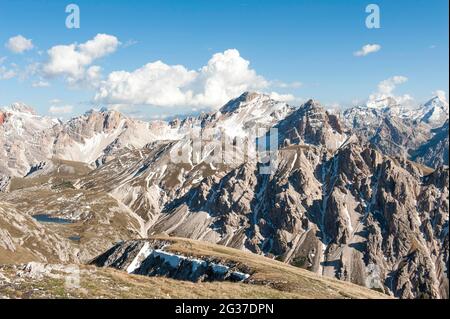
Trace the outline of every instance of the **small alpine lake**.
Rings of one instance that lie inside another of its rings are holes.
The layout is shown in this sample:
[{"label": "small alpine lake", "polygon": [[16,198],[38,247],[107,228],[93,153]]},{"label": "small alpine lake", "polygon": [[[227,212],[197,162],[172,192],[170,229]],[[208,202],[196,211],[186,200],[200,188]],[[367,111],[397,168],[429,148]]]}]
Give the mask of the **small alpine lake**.
[{"label": "small alpine lake", "polygon": [[32,217],[37,221],[43,223],[47,223],[66,224],[72,224],[74,221],[68,219],[64,219],[56,217],[52,217],[51,215],[45,214],[39,214],[37,215],[33,215]]}]

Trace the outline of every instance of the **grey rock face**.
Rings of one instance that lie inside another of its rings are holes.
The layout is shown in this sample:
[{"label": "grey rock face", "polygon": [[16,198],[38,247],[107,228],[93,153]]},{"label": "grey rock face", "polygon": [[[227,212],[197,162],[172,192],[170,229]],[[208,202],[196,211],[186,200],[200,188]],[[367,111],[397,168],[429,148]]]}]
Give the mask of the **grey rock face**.
[{"label": "grey rock face", "polygon": [[143,241],[130,241],[117,244],[105,253],[94,259],[91,264],[101,267],[111,267],[127,271],[129,273],[148,276],[163,276],[180,280],[187,280],[195,282],[204,281],[229,281],[240,282],[248,279],[250,275],[234,269],[236,265],[225,265],[206,257],[201,259],[185,256],[167,251],[164,249],[171,244],[162,240],[147,240]]},{"label": "grey rock face", "polygon": [[[314,101],[310,101],[276,124],[283,136],[280,141],[289,140],[291,145],[279,150],[279,164],[273,176],[259,174],[258,164],[250,162],[201,175],[203,179],[198,185],[188,176],[196,175],[189,166],[183,168],[174,166],[157,179],[152,178],[151,187],[158,185],[160,194],[152,206],[152,217],[148,230],[148,234],[164,232],[172,235],[205,240],[278,258],[318,273],[350,281],[402,297],[444,297],[448,295],[448,281],[446,277],[448,258],[448,242],[445,235],[448,223],[448,187],[442,180],[449,170],[442,170],[431,177],[418,166],[400,158],[390,158],[351,139],[345,144],[348,132],[338,118],[328,114]],[[396,120],[386,117],[383,118],[384,128],[380,129],[378,148],[387,152],[390,146],[384,143],[384,138],[394,145],[411,143],[407,137],[413,129],[401,122],[401,130]],[[145,173],[129,184],[141,184],[137,181],[156,169],[150,166]],[[428,224],[430,211],[433,205],[437,222]],[[168,176],[179,176],[169,187],[166,181]],[[130,207],[143,207],[137,200]],[[156,166],[167,166],[166,159]],[[423,201],[432,206],[418,206]],[[235,107],[227,111],[235,112],[240,109]],[[442,195],[438,198],[433,197],[434,192]],[[434,181],[423,185],[424,180]],[[140,193],[149,193],[141,188]]]},{"label": "grey rock face", "polygon": [[430,167],[438,167],[444,165],[449,166],[449,124],[448,120],[443,126],[432,131],[434,135],[431,139],[412,152],[412,160],[419,162]]},{"label": "grey rock face", "polygon": [[11,177],[7,176],[4,176],[0,175],[0,192],[4,192],[7,191],[8,187],[10,183]]},{"label": "grey rock face", "polygon": [[378,109],[376,108],[356,107],[347,110],[343,112],[344,119],[347,124],[360,139],[363,143],[369,143],[387,155],[398,156],[398,155],[408,157],[410,151],[419,147],[424,143],[432,136],[429,126],[411,118],[400,117],[389,108]]},{"label": "grey rock face", "polygon": [[[343,112],[343,119],[347,126],[360,138],[362,142],[369,143],[387,155],[396,156],[400,155],[436,168],[443,164],[448,163],[448,157],[445,152],[449,144],[442,132],[445,131],[445,122],[448,121],[449,112],[448,103],[438,97],[435,97],[423,105],[415,109],[411,109],[411,107],[403,107],[392,102],[375,107],[359,106],[348,109]],[[434,150],[436,146],[439,150]]]},{"label": "grey rock face", "polygon": [[103,164],[123,150],[139,149],[152,142],[165,139],[178,139],[183,135],[178,132],[185,129],[183,125],[172,127],[167,123],[148,123],[128,118],[116,111],[92,111],[63,123],[58,120],[36,115],[34,111],[25,105],[15,104],[2,112],[0,128],[0,174],[11,177],[24,177],[32,167],[55,158],[86,163],[94,166]]},{"label": "grey rock face", "polygon": [[[375,150],[349,142],[335,152],[312,146],[293,145],[280,149],[277,169],[274,175],[261,175],[258,168],[259,164],[250,162],[236,166],[214,171],[186,166],[169,165],[158,150],[158,162],[153,164],[147,160],[144,171],[141,164],[116,169],[118,180],[125,180],[123,176],[135,176],[111,192],[123,199],[132,210],[139,213],[146,227],[143,235],[165,233],[175,236],[204,240],[274,257],[321,274],[338,278],[403,297],[444,297],[448,295],[448,192],[448,169],[441,168],[430,174],[428,169],[404,159],[387,157]],[[114,161],[100,169],[105,174],[119,163]],[[89,188],[93,180],[99,178],[94,175],[89,176],[90,182],[83,187]],[[204,178],[200,183],[194,181],[199,171]],[[143,180],[152,181],[141,187]],[[166,170],[157,169],[166,165]],[[100,181],[97,187],[104,187]]]},{"label": "grey rock face", "polygon": [[[215,182],[204,183],[188,193],[172,207],[167,205],[159,220],[150,229],[150,233],[164,231],[172,235],[213,241],[236,248],[272,256],[316,272],[376,288],[400,297],[446,297],[448,293],[447,265],[448,256],[448,169],[443,169],[425,177],[419,168],[384,156],[376,151],[350,144],[332,156],[315,148],[303,149],[298,147],[280,150],[282,159],[275,176],[260,176],[255,166],[247,164],[237,168]],[[208,216],[208,227],[203,228],[191,221],[202,213]]]},{"label": "grey rock face", "polygon": [[420,116],[420,121],[428,124],[434,128],[437,128],[444,124],[444,123],[449,116],[449,106],[448,102],[444,100],[439,97],[435,97],[431,99],[431,100],[424,104],[423,108],[421,108],[419,112]]},{"label": "grey rock face", "polygon": [[3,112],[2,123],[0,126],[0,174],[7,176],[24,176],[33,164],[43,161],[50,157],[53,140],[52,129],[54,125],[58,125],[58,121],[36,115],[34,111],[23,105],[19,104],[15,104]]}]

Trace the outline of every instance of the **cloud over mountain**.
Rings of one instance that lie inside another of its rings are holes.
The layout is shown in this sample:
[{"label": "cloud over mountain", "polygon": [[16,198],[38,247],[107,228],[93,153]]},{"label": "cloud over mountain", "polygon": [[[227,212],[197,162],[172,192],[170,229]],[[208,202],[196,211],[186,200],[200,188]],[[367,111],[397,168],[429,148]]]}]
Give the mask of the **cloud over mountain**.
[{"label": "cloud over mountain", "polygon": [[404,76],[394,76],[382,81],[378,85],[378,91],[370,95],[369,98],[368,105],[372,105],[384,100],[388,98],[392,98],[400,104],[408,105],[414,99],[408,94],[406,94],[399,96],[394,95],[394,91],[397,87],[399,85],[406,83],[408,80],[408,78]]},{"label": "cloud over mountain", "polygon": [[106,80],[102,82],[95,96],[95,101],[110,104],[146,105],[163,106],[196,106],[217,107],[243,92],[250,90],[260,90],[268,87],[269,83],[265,78],[257,74],[255,70],[251,69],[249,61],[241,57],[239,51],[235,49],[230,49],[220,53],[214,54],[206,65],[197,70],[190,70],[181,65],[168,65],[161,61],[149,63],[132,72],[122,71],[112,72]]},{"label": "cloud over mountain", "polygon": [[69,114],[73,112],[73,106],[69,105],[59,106],[57,106],[54,105],[49,108],[49,113],[52,114]]}]

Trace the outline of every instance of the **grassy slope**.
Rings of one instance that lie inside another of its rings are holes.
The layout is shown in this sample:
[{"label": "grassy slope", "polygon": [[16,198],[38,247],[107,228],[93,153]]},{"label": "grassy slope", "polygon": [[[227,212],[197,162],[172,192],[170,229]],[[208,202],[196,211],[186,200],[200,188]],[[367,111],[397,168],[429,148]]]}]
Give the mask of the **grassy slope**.
[{"label": "grassy slope", "polygon": [[[353,284],[319,276],[308,271],[257,255],[208,243],[178,238],[155,237],[152,239],[163,239],[172,243],[167,250],[187,256],[210,257],[225,263],[234,262],[247,269],[252,274],[250,283],[212,282],[195,283],[158,277],[148,277],[128,274],[124,272],[109,268],[99,268],[84,265],[80,266],[80,288],[74,289],[67,288],[65,284],[66,275],[62,274],[60,270],[52,271],[52,275],[47,275],[40,279],[32,279],[22,275],[17,277],[18,270],[17,266],[6,266],[0,267],[0,297],[17,298],[306,298],[310,299],[341,298],[389,298],[379,293]],[[3,279],[1,274],[9,279],[9,283]]]},{"label": "grassy slope", "polygon": [[41,279],[19,278],[15,276],[16,270],[13,266],[4,266],[0,271],[7,278],[16,278],[10,283],[2,282],[0,274],[0,298],[109,298],[113,299],[120,298],[145,298],[152,299],[157,298],[161,299],[176,298],[298,298],[296,294],[277,290],[272,288],[246,284],[241,284],[226,282],[202,283],[195,283],[164,278],[130,275],[124,272],[109,268],[98,268],[91,266],[81,266],[80,288],[75,289],[66,287],[64,275],[57,278],[45,277]]},{"label": "grassy slope", "polygon": [[366,288],[353,284],[335,279],[320,276],[306,270],[258,255],[222,246],[199,241],[177,238],[153,237],[171,241],[172,245],[167,250],[187,256],[193,256],[200,257],[205,256],[214,257],[220,260],[237,262],[236,263],[248,268],[252,274],[252,281],[259,286],[264,285],[286,293],[292,294],[297,298],[388,298],[388,296]]}]

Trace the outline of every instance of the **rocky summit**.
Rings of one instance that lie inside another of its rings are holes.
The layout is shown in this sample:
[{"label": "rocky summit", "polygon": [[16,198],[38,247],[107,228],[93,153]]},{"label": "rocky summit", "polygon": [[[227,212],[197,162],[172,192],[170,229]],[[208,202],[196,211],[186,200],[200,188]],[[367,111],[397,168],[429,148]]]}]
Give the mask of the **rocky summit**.
[{"label": "rocky summit", "polygon": [[[341,112],[331,111],[313,99],[297,107],[275,100],[264,94],[245,92],[214,112],[177,120],[145,122],[108,109],[94,110],[66,121],[40,116],[21,103],[0,110],[0,264],[0,296],[8,296],[6,281],[19,287],[24,283],[9,279],[14,271],[28,277],[32,269],[40,269],[41,277],[34,278],[36,286],[65,264],[78,265],[87,276],[113,277],[122,283],[137,280],[149,285],[158,285],[155,278],[180,285],[180,291],[190,291],[197,285],[206,291],[214,284],[237,286],[240,293],[252,285],[264,286],[260,296],[297,297],[338,297],[338,290],[350,296],[412,298],[449,298],[449,232],[448,103],[437,97],[416,108],[406,107],[388,100],[349,108]],[[271,267],[266,276],[274,271],[292,273],[282,285],[258,274],[263,264]],[[299,288],[306,277],[318,284],[319,290]]]}]

